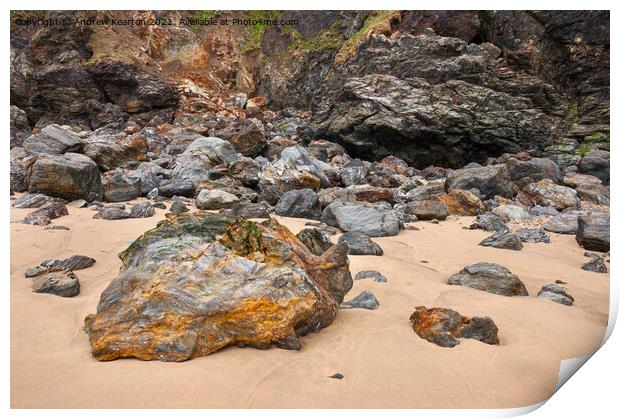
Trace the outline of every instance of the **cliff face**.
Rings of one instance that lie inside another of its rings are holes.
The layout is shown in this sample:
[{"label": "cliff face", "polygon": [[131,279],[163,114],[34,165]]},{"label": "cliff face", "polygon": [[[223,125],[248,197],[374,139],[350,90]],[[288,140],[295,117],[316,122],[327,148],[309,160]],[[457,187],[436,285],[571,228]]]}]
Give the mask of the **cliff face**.
[{"label": "cliff face", "polygon": [[237,12],[201,11],[197,12],[153,11],[147,12],[46,12],[46,17],[71,18],[170,18],[174,23],[183,18],[277,19],[290,25],[198,25],[25,27],[13,25],[11,33],[11,104],[24,110],[32,127],[54,123],[69,124],[85,129],[95,129],[115,122],[131,120],[144,127],[152,120],[172,122],[182,94],[177,87],[190,83],[215,98],[241,92],[254,96],[266,96],[272,109],[296,108],[313,110],[308,126],[298,127],[307,141],[320,137],[341,143],[351,154],[376,159],[392,153],[412,163],[457,165],[504,152],[527,150],[535,154],[561,150],[575,153],[578,148],[609,148],[609,12],[448,11],[382,12],[341,11]]}]

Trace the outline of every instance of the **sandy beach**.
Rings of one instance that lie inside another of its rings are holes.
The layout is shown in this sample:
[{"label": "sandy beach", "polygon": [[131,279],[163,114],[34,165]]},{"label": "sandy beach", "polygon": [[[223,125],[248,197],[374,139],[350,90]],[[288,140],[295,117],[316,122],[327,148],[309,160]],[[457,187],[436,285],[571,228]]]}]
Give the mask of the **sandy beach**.
[{"label": "sandy beach", "polygon": [[[302,338],[303,350],[228,348],[211,355],[181,363],[147,362],[131,359],[101,362],[92,358],[87,336],[82,330],[84,316],[95,311],[101,293],[121,267],[117,254],[138,236],[164,218],[165,210],[158,209],[155,217],[112,221],[93,219],[93,210],[69,208],[69,215],[53,221],[71,230],[46,230],[38,226],[11,223],[11,408],[443,408],[507,408],[531,405],[547,399],[555,389],[561,360],[588,355],[600,345],[606,329],[609,300],[609,275],[579,269],[587,259],[573,237],[549,233],[552,243],[526,243],[521,251],[501,250],[477,245],[489,232],[462,229],[472,223],[469,216],[434,224],[426,222],[414,223],[420,231],[402,230],[397,236],[374,239],[385,251],[384,256],[350,256],[352,274],[368,269],[379,270],[389,281],[381,284],[368,280],[356,281],[346,299],[370,289],[381,302],[378,310],[340,310],[333,324],[317,333]],[[408,319],[416,306],[452,308],[467,316],[490,316],[499,327],[499,346],[466,339],[454,348],[441,348],[416,336]],[[50,258],[62,258],[80,253],[98,260],[93,267],[75,272],[81,281],[81,293],[73,299],[31,292],[31,280],[24,277],[24,270]],[[446,284],[448,277],[467,264],[484,261],[502,264],[520,277],[530,293],[530,297],[506,297]],[[540,288],[561,278],[576,301],[569,307],[534,297]],[[304,227],[306,220],[277,217],[295,233]],[[11,209],[11,222],[22,218],[32,209]],[[337,372],[345,376],[340,381],[328,377]]]}]

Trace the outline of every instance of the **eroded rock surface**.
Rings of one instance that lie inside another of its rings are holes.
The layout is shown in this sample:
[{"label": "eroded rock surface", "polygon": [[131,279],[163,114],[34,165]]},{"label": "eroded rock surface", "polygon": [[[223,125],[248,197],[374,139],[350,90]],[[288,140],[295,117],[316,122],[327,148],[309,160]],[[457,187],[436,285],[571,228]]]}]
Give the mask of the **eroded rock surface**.
[{"label": "eroded rock surface", "polygon": [[300,336],[317,331],[331,323],[344,296],[352,285],[345,245],[335,245],[321,256],[314,255],[287,229],[271,219],[261,223],[242,221],[212,213],[197,212],[173,217],[160,223],[158,227],[145,233],[120,254],[123,264],[119,274],[102,294],[96,313],[88,316],[85,321],[85,329],[89,336],[93,354],[99,360],[134,357],[146,360],[181,361],[210,354],[224,347],[233,345],[266,348],[272,345],[290,349],[301,348]]}]

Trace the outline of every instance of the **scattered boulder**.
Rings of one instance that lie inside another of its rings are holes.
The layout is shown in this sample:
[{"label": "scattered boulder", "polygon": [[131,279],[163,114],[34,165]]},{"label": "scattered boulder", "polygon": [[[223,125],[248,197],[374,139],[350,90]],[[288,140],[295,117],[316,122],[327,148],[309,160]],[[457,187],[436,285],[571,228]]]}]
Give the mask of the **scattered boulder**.
[{"label": "scattered boulder", "polygon": [[509,231],[508,226],[503,222],[499,216],[493,213],[484,213],[476,217],[476,221],[471,228],[480,229],[486,231],[501,232],[505,232]]},{"label": "scattered boulder", "polygon": [[131,208],[130,215],[131,218],[146,218],[151,217],[155,215],[155,208],[148,202],[142,202],[144,203],[139,203],[135,205]]},{"label": "scattered boulder", "polygon": [[318,194],[311,189],[298,189],[286,192],[281,196],[275,208],[275,213],[281,216],[297,218],[318,219],[321,217],[322,209]]},{"label": "scattered boulder", "polygon": [[70,200],[83,199],[90,201],[101,199],[104,195],[99,170],[95,162],[82,154],[66,153],[62,155],[41,154],[31,168],[29,187],[29,192],[34,193],[38,192],[51,196],[63,198]]},{"label": "scattered boulder", "polygon": [[469,190],[474,189],[479,190],[481,199],[490,199],[497,195],[511,199],[514,194],[513,185],[509,176],[505,165],[497,165],[495,166],[486,166],[455,170],[448,173],[445,183],[446,191],[449,192],[455,189]]},{"label": "scattered boulder", "polygon": [[320,256],[328,250],[332,245],[331,241],[330,241],[328,236],[316,228],[305,228],[298,232],[296,236],[314,255]]},{"label": "scattered boulder", "polygon": [[497,232],[491,236],[484,239],[478,244],[481,246],[488,247],[492,247],[500,249],[521,250],[523,246],[522,242],[518,236],[510,232]]},{"label": "scattered boulder", "polygon": [[523,220],[527,219],[531,217],[527,211],[522,207],[517,205],[512,205],[509,204],[505,205],[500,205],[494,208],[491,212],[499,216],[503,220],[501,221],[507,222],[519,220]]},{"label": "scattered boulder", "polygon": [[361,232],[371,237],[392,236],[397,235],[400,228],[400,223],[398,218],[393,212],[381,210],[376,207],[369,205],[339,202],[334,202],[326,207],[323,212],[321,217],[321,221],[328,225],[335,226],[346,232],[351,231]]},{"label": "scattered boulder", "polygon": [[499,344],[498,333],[498,328],[491,318],[487,317],[469,317],[463,316],[456,311],[445,308],[432,308],[428,309],[420,305],[410,317],[413,329],[418,336],[430,342],[442,347],[453,347],[460,343],[459,338],[472,338],[491,345]]},{"label": "scattered boulder", "polygon": [[479,215],[485,213],[485,208],[482,200],[472,192],[460,189],[453,189],[446,195],[442,197],[446,205],[448,213],[451,215],[470,216]]},{"label": "scattered boulder", "polygon": [[570,207],[578,208],[580,206],[580,202],[577,193],[574,189],[555,184],[551,179],[545,179],[535,183],[531,183],[524,188],[523,192],[533,200],[536,204],[544,206],[552,206],[557,209],[560,210]]},{"label": "scattered boulder", "polygon": [[550,237],[545,233],[544,229],[540,228],[523,228],[518,230],[515,234],[521,242],[528,243],[550,243]]},{"label": "scattered boulder", "polygon": [[602,256],[589,252],[588,251],[588,255],[591,256],[591,260],[581,266],[581,269],[588,271],[600,273],[607,273],[608,271],[607,267]]},{"label": "scattered boulder", "polygon": [[178,199],[172,201],[172,203],[170,207],[170,212],[176,215],[179,215],[183,213],[189,212],[189,210],[185,205],[182,200]]},{"label": "scattered boulder", "polygon": [[549,300],[564,305],[570,306],[574,303],[574,298],[567,292],[565,288],[557,284],[550,284],[542,287],[542,288],[537,295],[537,297]]},{"label": "scattered boulder", "polygon": [[608,214],[594,213],[590,215],[579,216],[577,221],[578,223],[576,235],[576,240],[579,245],[588,250],[606,252],[610,250],[610,219]]},{"label": "scattered boulder", "polygon": [[343,302],[340,307],[343,308],[358,308],[370,310],[374,310],[378,308],[379,302],[372,292],[368,291],[364,291],[347,302]]},{"label": "scattered boulder", "polygon": [[585,154],[579,162],[578,168],[580,173],[591,175],[600,179],[604,185],[609,185],[610,177],[610,153],[602,150],[594,150]]},{"label": "scattered boulder", "polygon": [[554,207],[550,206],[542,206],[536,205],[529,209],[529,211],[530,215],[535,216],[555,216],[559,214],[559,213]]},{"label": "scattered boulder", "polygon": [[73,255],[63,260],[55,259],[45,260],[35,267],[29,268],[25,271],[25,277],[30,278],[39,276],[43,274],[61,271],[73,271],[85,269],[92,266],[96,261],[95,259],[87,256],[79,255]]},{"label": "scattered boulder", "polygon": [[72,297],[77,296],[80,292],[80,283],[78,278],[72,271],[64,271],[60,272],[56,272],[47,274],[36,279],[32,287],[33,292],[38,293],[47,293],[57,295],[63,297]]},{"label": "scattered boulder", "polygon": [[548,231],[560,234],[564,234],[573,235],[577,233],[578,225],[578,220],[579,216],[587,214],[582,211],[572,211],[570,212],[564,212],[557,215],[552,218],[544,224],[543,223],[543,228]]},{"label": "scattered boulder", "polygon": [[45,204],[56,200],[43,194],[35,193],[33,194],[24,194],[20,196],[12,202],[11,206],[15,208],[39,208]]},{"label": "scattered boulder", "polygon": [[211,190],[207,189],[202,189],[196,198],[196,207],[205,210],[215,210],[229,208],[235,203],[239,202],[239,198],[237,196],[222,190],[215,189]]},{"label": "scattered boulder", "polygon": [[158,187],[158,192],[161,196],[170,198],[174,196],[193,197],[195,192],[195,187],[193,182],[189,180],[179,179],[172,179],[167,181],[162,182]]},{"label": "scattered boulder", "polygon": [[387,282],[387,278],[377,271],[373,270],[366,270],[358,272],[355,276],[354,279],[355,280],[372,279],[373,281],[382,283]]},{"label": "scattered boulder", "polygon": [[246,219],[253,218],[270,218],[270,213],[274,210],[268,203],[264,202],[252,203],[239,202],[231,205],[229,209],[222,210],[221,213],[225,215],[234,216]]},{"label": "scattered boulder", "polygon": [[288,349],[301,349],[299,337],[330,325],[344,296],[352,286],[345,245],[335,245],[320,257],[314,255],[287,229],[271,219],[261,223],[234,219],[211,213],[197,212],[182,215],[163,221],[157,227],[145,233],[120,255],[123,262],[120,273],[102,294],[96,313],[86,317],[85,326],[95,358],[102,361],[132,357],[145,360],[182,361],[209,354],[231,345],[267,348],[273,345]]},{"label": "scattered boulder", "polygon": [[459,272],[451,276],[448,280],[448,285],[460,285],[499,295],[510,296],[527,296],[528,293],[524,285],[518,277],[510,272],[506,267],[496,264],[485,262],[479,262],[465,267]]},{"label": "scattered boulder", "polygon": [[349,247],[349,255],[367,255],[382,256],[384,252],[380,246],[376,243],[366,234],[356,231],[348,231],[341,235],[338,240],[339,243],[346,242]]},{"label": "scattered boulder", "polygon": [[55,219],[68,214],[68,210],[64,203],[57,200],[54,200],[43,205],[34,211],[26,215],[23,220],[23,223],[28,224],[42,226],[50,224],[52,219]]},{"label": "scattered boulder", "polygon": [[254,157],[260,154],[267,142],[265,138],[263,124],[257,119],[251,119],[243,118],[238,122],[216,132],[215,135],[231,143],[235,151],[249,157]]},{"label": "scattered boulder", "polygon": [[513,158],[509,158],[506,163],[509,175],[511,179],[519,188],[523,188],[529,184],[537,182],[544,179],[550,179],[553,181],[558,182],[561,178],[560,170],[558,165],[550,159],[540,158],[532,158],[528,160],[520,160]]},{"label": "scattered boulder", "polygon": [[121,209],[112,207],[102,209],[92,217],[95,219],[116,220],[127,219],[132,217],[129,213]]},{"label": "scattered boulder", "polygon": [[444,200],[437,198],[429,199],[413,201],[408,203],[406,208],[406,212],[415,216],[420,220],[445,220],[449,214],[447,206]]}]

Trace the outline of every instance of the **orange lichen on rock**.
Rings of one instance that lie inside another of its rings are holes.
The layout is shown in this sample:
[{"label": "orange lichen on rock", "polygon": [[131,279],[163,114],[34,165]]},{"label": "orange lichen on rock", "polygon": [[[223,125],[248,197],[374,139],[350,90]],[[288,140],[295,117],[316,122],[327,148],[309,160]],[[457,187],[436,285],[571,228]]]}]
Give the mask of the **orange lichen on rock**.
[{"label": "orange lichen on rock", "polygon": [[93,355],[101,361],[129,357],[147,360],[181,361],[209,354],[230,345],[266,348],[273,346],[291,349],[302,348],[298,337],[331,324],[343,297],[352,285],[348,262],[346,245],[334,245],[321,256],[314,255],[286,228],[273,219],[258,223],[202,212],[168,218],[136,240],[120,256],[124,263],[121,271],[102,294],[96,314],[89,315],[85,321],[85,330],[89,334]]}]

